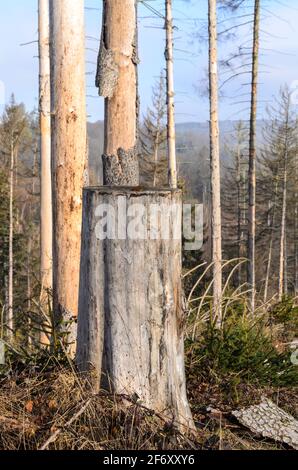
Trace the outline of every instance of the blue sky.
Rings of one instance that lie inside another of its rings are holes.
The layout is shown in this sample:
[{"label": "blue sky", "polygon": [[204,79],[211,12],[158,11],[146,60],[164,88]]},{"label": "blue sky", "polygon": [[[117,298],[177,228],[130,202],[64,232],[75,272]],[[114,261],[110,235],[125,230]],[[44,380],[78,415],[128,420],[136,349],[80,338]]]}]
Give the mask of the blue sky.
[{"label": "blue sky", "polygon": [[[1,48],[0,59],[0,80],[5,86],[6,100],[13,91],[18,101],[23,101],[29,110],[37,106],[38,86],[38,63],[36,43],[21,47],[20,44],[37,40],[37,0],[1,0],[0,39]],[[178,122],[195,121],[201,122],[208,120],[208,101],[197,92],[197,88],[202,89],[202,82],[206,78],[207,62],[207,42],[196,39],[193,33],[206,25],[207,11],[207,0],[173,0],[175,23],[177,27],[175,34],[175,58],[176,118]],[[296,0],[263,0],[262,27],[262,46],[260,88],[259,117],[264,116],[266,106],[284,83],[292,84],[298,77],[298,5]],[[162,20],[153,16],[143,5],[139,10],[140,22],[139,38],[141,63],[140,68],[140,92],[143,114],[151,100],[151,90],[155,80],[164,66],[164,33]],[[101,0],[86,0],[86,46],[95,50],[87,52],[86,56],[88,108],[89,119],[93,121],[103,118],[103,100],[98,96],[94,84],[95,65],[101,25]],[[248,104],[242,96],[248,89],[244,82],[249,82],[249,76],[242,76],[237,80],[229,82],[224,89],[226,97],[220,100],[220,119],[233,119],[248,117]],[[220,57],[226,56],[238,42],[250,41],[248,26],[244,26],[235,40],[221,45],[219,53]],[[158,11],[163,12],[163,0],[147,0]],[[252,0],[246,0],[246,13],[251,11]]]}]

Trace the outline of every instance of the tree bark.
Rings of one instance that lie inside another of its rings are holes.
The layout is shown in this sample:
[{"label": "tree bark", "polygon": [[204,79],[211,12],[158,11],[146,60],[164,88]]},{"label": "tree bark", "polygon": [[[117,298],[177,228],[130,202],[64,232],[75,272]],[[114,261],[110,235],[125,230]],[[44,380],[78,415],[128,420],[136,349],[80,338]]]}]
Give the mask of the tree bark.
[{"label": "tree bark", "polygon": [[255,215],[256,217],[256,146],[257,104],[258,82],[259,54],[260,15],[260,0],[255,0],[254,13],[253,53],[252,56],[252,72],[251,95],[250,133],[249,144],[249,199],[248,222],[248,271],[247,273],[248,283],[251,289],[251,309],[254,313],[255,305],[256,284],[255,279],[255,246],[256,224]]},{"label": "tree bark", "polygon": [[[82,246],[77,362],[82,371],[92,371],[96,389],[102,384],[118,394],[126,394],[134,397],[148,407],[165,414],[180,426],[192,427],[193,423],[186,396],[184,364],[184,314],[181,302],[181,218],[182,208],[180,191],[162,190],[134,190],[130,188],[103,188],[85,189],[84,194],[84,212]],[[164,217],[155,225],[150,217],[155,208],[162,210],[162,214],[169,213],[169,230],[167,239],[160,234],[166,223]],[[118,221],[114,231],[110,228],[109,234],[114,233],[114,239],[100,237],[101,229],[107,221],[100,219],[104,211],[109,222]],[[133,219],[138,218],[138,239],[132,237],[131,217],[120,219],[122,214],[134,214]],[[136,208],[145,212],[134,213]]]},{"label": "tree bark", "polygon": [[[75,343],[76,326],[73,320],[77,317],[78,307],[79,271],[81,236],[82,206],[82,190],[86,168],[87,139],[86,130],[85,66],[84,0],[58,0],[50,0],[50,28],[51,40],[50,45],[51,67],[51,102],[52,170],[53,192],[53,299],[55,317],[59,322],[62,318],[65,326],[69,331],[68,343]],[[70,348],[71,354],[74,349],[74,344]]]},{"label": "tree bark", "polygon": [[[40,184],[41,188],[40,205],[40,254],[41,294],[40,298],[42,310],[46,311],[49,304],[49,297],[52,293],[53,274],[52,269],[52,246],[53,242],[52,203],[51,157],[51,108],[50,75],[50,33],[49,0],[39,0],[39,105],[40,127],[40,141],[41,163]],[[41,343],[48,343],[47,335],[41,333]]]},{"label": "tree bark", "polygon": [[279,269],[279,280],[278,297],[281,302],[282,297],[287,290],[287,269],[284,269],[287,267],[286,242],[286,227],[287,205],[287,196],[288,174],[288,163],[289,141],[289,102],[288,100],[286,111],[285,134],[284,150],[283,155],[283,168],[282,179],[283,183],[282,190],[282,207],[281,226],[280,230]]},{"label": "tree bark", "polygon": [[99,52],[96,84],[99,89],[99,94],[105,98],[105,137],[103,161],[104,185],[139,186],[138,142],[138,125],[139,103],[137,91],[138,78],[137,73],[138,56],[137,49],[137,8],[135,0],[103,0],[103,23],[100,52]]},{"label": "tree bark", "polygon": [[209,83],[210,105],[210,152],[211,180],[212,216],[212,251],[213,273],[213,287],[214,309],[214,314],[217,324],[220,325],[222,318],[221,304],[222,290],[222,270],[221,219],[220,171],[219,138],[218,109],[218,82],[217,59],[217,23],[216,0],[209,0],[208,23],[209,21]]},{"label": "tree bark", "polygon": [[166,73],[167,95],[167,113],[168,151],[169,179],[169,186],[174,189],[177,188],[177,172],[176,149],[175,115],[175,103],[174,96],[175,98],[174,85],[174,70],[173,47],[173,27],[172,4],[172,0],[166,0],[166,49],[165,53],[166,61]]},{"label": "tree bark", "polygon": [[14,214],[13,210],[14,188],[14,151],[15,153],[14,145],[13,136],[11,141],[10,170],[10,188],[9,211],[9,264],[8,287],[8,297],[7,320],[7,335],[10,340],[12,340],[13,336],[14,321],[13,300],[13,287],[14,275],[13,277],[14,265],[13,239],[14,229]]}]

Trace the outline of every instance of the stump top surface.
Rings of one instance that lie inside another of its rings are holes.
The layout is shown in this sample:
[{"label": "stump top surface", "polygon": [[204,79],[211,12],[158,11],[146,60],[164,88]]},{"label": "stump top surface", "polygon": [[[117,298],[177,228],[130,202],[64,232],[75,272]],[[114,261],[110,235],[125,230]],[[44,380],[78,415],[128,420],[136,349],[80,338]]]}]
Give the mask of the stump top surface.
[{"label": "stump top surface", "polygon": [[88,186],[84,188],[84,192],[95,192],[99,194],[121,195],[125,194],[126,195],[139,196],[158,195],[162,195],[166,196],[171,194],[176,195],[182,194],[180,189],[174,189],[167,187],[160,188],[152,187],[154,188],[148,187],[140,187],[142,186],[137,187],[123,186]]}]

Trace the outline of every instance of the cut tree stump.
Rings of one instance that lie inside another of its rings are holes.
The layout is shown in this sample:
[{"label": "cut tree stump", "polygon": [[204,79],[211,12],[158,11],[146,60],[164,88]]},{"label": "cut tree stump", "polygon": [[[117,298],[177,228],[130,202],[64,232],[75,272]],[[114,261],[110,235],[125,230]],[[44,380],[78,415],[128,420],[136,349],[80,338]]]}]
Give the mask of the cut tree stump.
[{"label": "cut tree stump", "polygon": [[276,441],[282,442],[287,444],[295,449],[298,449],[298,421],[275,404],[270,400],[264,397],[259,405],[255,405],[245,409],[237,411],[233,411],[232,413],[242,425],[248,428],[253,432],[264,437],[272,439]]},{"label": "cut tree stump", "polygon": [[[186,395],[184,360],[184,312],[182,306],[181,267],[181,217],[182,211],[181,192],[177,190],[166,190],[132,188],[101,187],[84,189],[83,202],[83,227],[78,332],[77,362],[81,371],[91,371],[98,389],[100,385],[110,388],[114,393],[132,396],[146,407],[164,414],[175,423],[192,428],[193,422]],[[122,213],[128,214],[127,220],[117,223],[114,232],[109,224],[110,238],[100,239],[106,222],[103,218],[107,215],[109,222],[117,220]],[[162,215],[154,219],[155,210],[161,211]],[[164,215],[169,212],[168,220]],[[132,236],[135,230],[137,238]]]}]

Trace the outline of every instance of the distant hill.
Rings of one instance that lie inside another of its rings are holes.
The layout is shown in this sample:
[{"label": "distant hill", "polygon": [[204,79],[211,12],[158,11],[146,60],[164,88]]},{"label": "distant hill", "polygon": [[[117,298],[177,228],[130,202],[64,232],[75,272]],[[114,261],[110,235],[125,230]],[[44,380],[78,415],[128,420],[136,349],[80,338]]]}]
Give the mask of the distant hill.
[{"label": "distant hill", "polygon": [[[202,150],[206,153],[206,147],[208,150],[209,144],[209,123],[207,122],[190,122],[180,123],[176,125],[177,143],[177,155],[178,163],[181,167],[188,165],[199,171],[200,167],[200,163],[199,155]],[[102,184],[102,163],[101,156],[103,152],[104,132],[104,124],[102,120],[94,123],[88,123],[89,155],[89,161],[91,177],[90,179],[92,184]],[[237,121],[226,120],[220,122],[220,132],[221,158],[224,165],[229,161],[229,156],[226,152],[225,145],[232,138]],[[262,142],[262,129],[264,125],[264,121],[258,121],[258,141]]]}]

